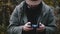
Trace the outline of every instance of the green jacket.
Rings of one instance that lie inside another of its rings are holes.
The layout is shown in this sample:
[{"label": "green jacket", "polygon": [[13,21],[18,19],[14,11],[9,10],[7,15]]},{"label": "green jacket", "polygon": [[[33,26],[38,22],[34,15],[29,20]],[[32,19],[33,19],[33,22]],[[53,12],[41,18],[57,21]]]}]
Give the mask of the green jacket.
[{"label": "green jacket", "polygon": [[[28,20],[26,14],[22,11],[25,9],[22,8],[25,2],[24,0],[23,2],[22,2],[17,6],[16,7],[13,12],[10,18],[9,23],[10,23],[8,27],[8,31],[7,29],[8,34],[22,34],[22,27],[21,26],[25,24]],[[38,24],[40,22],[46,26],[45,31],[46,33],[44,34],[54,34],[56,31],[56,23],[55,25],[56,22],[55,17],[53,13],[53,10],[47,5],[43,2],[42,1],[43,6],[42,7],[42,11],[41,16],[39,16],[38,20]]]}]

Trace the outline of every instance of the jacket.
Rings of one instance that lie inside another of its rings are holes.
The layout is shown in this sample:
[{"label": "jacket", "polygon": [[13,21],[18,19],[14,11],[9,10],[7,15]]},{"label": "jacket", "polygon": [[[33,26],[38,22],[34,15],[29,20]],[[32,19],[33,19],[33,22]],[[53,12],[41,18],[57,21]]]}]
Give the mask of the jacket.
[{"label": "jacket", "polygon": [[[22,8],[25,2],[24,0],[23,2],[22,2],[18,5],[16,7],[12,13],[12,14],[9,21],[10,24],[9,24],[7,32],[9,33],[7,34],[22,34],[22,27],[21,26],[25,24],[28,20],[26,14],[23,12],[24,8]],[[42,5],[42,10],[41,17],[40,15],[37,21],[38,22],[40,22],[45,25],[45,31],[46,33],[44,34],[54,34],[56,31],[56,23],[55,25],[56,22],[55,17],[53,13],[53,9],[50,8],[52,7],[50,7],[43,2],[42,1],[43,7]]]}]

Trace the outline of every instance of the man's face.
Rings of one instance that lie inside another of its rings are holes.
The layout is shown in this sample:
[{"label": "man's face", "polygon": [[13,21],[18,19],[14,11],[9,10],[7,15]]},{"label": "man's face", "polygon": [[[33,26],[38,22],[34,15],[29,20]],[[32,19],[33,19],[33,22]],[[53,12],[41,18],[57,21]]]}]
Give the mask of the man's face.
[{"label": "man's face", "polygon": [[43,1],[41,0],[25,0],[27,4],[31,7],[36,7]]}]

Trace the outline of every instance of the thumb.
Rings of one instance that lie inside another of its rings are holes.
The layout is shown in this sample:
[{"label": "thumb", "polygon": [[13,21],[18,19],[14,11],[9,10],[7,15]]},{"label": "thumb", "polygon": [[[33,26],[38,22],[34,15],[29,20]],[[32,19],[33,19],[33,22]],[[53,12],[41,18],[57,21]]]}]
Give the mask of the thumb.
[{"label": "thumb", "polygon": [[26,24],[31,24],[31,22],[27,22]]},{"label": "thumb", "polygon": [[38,24],[43,24],[41,22]]},{"label": "thumb", "polygon": [[39,22],[40,26],[42,25],[41,21],[40,24]]}]

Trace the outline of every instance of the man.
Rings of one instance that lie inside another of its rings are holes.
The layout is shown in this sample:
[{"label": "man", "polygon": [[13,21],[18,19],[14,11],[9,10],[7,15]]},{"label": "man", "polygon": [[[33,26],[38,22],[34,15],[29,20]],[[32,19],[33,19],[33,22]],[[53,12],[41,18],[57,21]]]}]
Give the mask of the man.
[{"label": "man", "polygon": [[[42,1],[44,0],[23,0],[25,1],[21,2],[22,3],[17,6],[16,7],[13,12],[11,16],[10,21],[9,20],[10,24],[8,30],[8,34],[55,34],[56,30],[55,18],[53,14],[53,10]],[[35,33],[34,31],[33,33],[34,29],[31,25],[31,24],[35,24],[33,23],[37,24],[38,22],[39,26],[36,28],[35,29]]]}]

